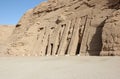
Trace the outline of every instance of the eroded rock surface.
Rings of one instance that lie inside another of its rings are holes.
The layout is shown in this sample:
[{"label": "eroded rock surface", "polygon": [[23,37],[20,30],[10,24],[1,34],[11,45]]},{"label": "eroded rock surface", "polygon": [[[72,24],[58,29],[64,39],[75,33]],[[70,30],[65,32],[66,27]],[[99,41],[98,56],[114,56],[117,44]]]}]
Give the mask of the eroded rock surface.
[{"label": "eroded rock surface", "polygon": [[13,26],[15,25],[0,25],[0,43],[2,43],[6,41],[7,41],[8,37],[9,38],[13,31],[15,27]]},{"label": "eroded rock surface", "polygon": [[7,46],[7,45],[9,42],[9,38],[12,34],[13,31],[15,27],[15,25],[0,25],[0,55],[2,55],[6,52],[3,52],[6,50]]},{"label": "eroded rock surface", "polygon": [[108,55],[112,56],[116,55],[120,55],[120,10],[118,10],[114,12],[109,18],[106,22],[103,29],[103,33],[102,37],[103,41],[103,45],[102,49],[103,49],[101,53],[101,55],[103,55],[108,56]]},{"label": "eroded rock surface", "polygon": [[[119,55],[119,48],[120,50],[119,43],[119,26],[120,20],[119,15],[120,1],[118,0],[67,0],[48,0],[47,2],[43,2],[43,3],[30,10],[25,13],[17,25],[11,37],[10,38],[9,46],[6,51],[8,55],[21,56],[43,56],[48,55],[46,56],[53,55],[61,55],[59,56],[68,55],[93,55],[108,55],[109,53],[106,54],[105,52],[114,52],[111,54],[115,55]],[[111,46],[113,47],[111,49],[110,45]]]}]

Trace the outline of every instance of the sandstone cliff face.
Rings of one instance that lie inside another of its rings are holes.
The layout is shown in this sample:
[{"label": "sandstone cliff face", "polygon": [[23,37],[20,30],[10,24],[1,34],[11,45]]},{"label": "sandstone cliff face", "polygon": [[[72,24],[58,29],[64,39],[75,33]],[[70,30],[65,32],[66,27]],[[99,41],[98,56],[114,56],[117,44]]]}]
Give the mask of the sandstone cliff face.
[{"label": "sandstone cliff face", "polygon": [[0,56],[4,54],[4,52],[3,54],[4,50],[6,50],[9,38],[11,35],[15,27],[14,25],[0,25]]},{"label": "sandstone cliff face", "polygon": [[105,23],[103,30],[102,38],[103,40],[103,45],[102,49],[103,49],[101,53],[101,55],[105,55],[106,56],[111,55],[115,56],[113,55],[120,55],[120,10],[118,10],[114,12]]},{"label": "sandstone cliff face", "polygon": [[15,25],[0,25],[0,43],[2,43],[6,41],[7,41],[8,37],[9,38],[13,31],[15,27],[13,26]]},{"label": "sandstone cliff face", "polygon": [[[67,0],[47,0],[49,1],[45,2],[26,12],[17,25],[11,37],[10,38],[9,46],[7,50],[6,51],[8,55],[23,56],[34,56],[55,55],[61,55],[59,56],[66,55],[85,55],[83,56],[90,55],[119,55],[119,49],[120,51],[119,42],[119,28],[120,20],[119,15],[120,1],[118,0]],[[112,54],[108,53],[112,51]]]}]

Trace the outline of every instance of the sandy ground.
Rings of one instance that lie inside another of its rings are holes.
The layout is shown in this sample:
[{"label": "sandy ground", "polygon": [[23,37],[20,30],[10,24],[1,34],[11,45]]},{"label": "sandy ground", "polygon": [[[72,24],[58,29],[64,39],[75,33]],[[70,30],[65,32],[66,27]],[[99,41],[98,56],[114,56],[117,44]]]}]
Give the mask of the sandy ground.
[{"label": "sandy ground", "polygon": [[120,79],[120,57],[0,57],[0,79]]}]

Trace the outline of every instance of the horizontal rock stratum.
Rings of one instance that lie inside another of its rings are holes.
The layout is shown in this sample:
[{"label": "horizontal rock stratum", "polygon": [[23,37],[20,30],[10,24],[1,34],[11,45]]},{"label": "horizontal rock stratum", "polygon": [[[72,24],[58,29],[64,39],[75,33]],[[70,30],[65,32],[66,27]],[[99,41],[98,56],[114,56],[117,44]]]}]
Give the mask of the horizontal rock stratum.
[{"label": "horizontal rock stratum", "polygon": [[120,55],[120,4],[120,0],[49,0],[46,2],[44,2],[34,8],[27,11],[20,20],[16,26],[15,29],[12,34],[9,38],[9,41],[6,47],[2,53],[2,54],[6,55],[17,56],[47,56],[52,55],[52,56],[56,55],[61,56],[68,55],[72,56],[76,55],[85,56],[116,56]]}]

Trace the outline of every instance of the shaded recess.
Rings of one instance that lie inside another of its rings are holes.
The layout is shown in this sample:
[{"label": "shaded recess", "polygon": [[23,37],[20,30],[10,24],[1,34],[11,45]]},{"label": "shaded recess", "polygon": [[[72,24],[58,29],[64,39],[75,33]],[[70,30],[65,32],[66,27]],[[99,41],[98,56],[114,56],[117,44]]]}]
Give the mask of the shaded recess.
[{"label": "shaded recess", "polygon": [[102,33],[104,25],[106,20],[104,21],[96,28],[96,32],[95,32],[94,36],[93,36],[89,46],[90,46],[90,50],[89,48],[88,53],[92,56],[99,56],[102,49],[102,45],[103,47],[102,42]]}]

